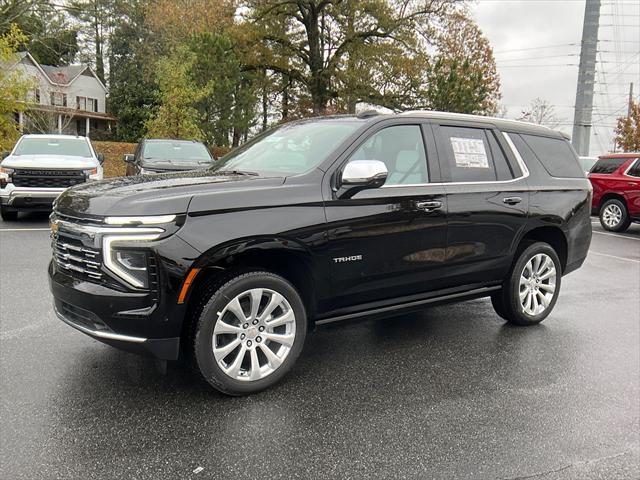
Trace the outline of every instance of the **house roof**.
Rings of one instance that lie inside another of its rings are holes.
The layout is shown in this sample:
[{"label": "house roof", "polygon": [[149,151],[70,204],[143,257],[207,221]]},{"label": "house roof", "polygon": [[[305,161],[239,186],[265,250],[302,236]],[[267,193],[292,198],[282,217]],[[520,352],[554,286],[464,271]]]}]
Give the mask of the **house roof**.
[{"label": "house roof", "polygon": [[74,82],[78,77],[86,71],[90,72],[92,76],[96,79],[103,89],[107,92],[107,88],[91,68],[90,66],[82,64],[63,66],[59,66],[41,65],[33,58],[29,52],[24,51],[17,53],[19,60],[28,59],[40,70],[50,83],[62,86],[67,86]]}]

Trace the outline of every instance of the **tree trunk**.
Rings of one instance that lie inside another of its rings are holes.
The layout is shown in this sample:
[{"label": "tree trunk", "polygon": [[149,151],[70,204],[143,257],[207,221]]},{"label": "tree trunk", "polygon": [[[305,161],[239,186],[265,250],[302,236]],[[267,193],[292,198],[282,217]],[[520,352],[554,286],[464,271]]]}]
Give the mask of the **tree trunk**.
[{"label": "tree trunk", "polygon": [[266,69],[263,76],[262,95],[262,131],[266,130],[268,126],[268,102],[267,79]]},{"label": "tree trunk", "polygon": [[309,51],[309,63],[311,79],[309,87],[312,99],[313,114],[324,114],[328,103],[328,84],[323,71],[323,53],[321,47],[319,21],[318,13],[315,3],[310,3],[307,10],[302,12],[308,41]]},{"label": "tree trunk", "polygon": [[95,55],[96,56],[95,61],[96,74],[100,79],[103,83],[105,81],[104,68],[104,63],[102,43],[102,38],[100,30],[100,20],[96,9],[96,16],[94,26]]},{"label": "tree trunk", "polygon": [[290,83],[289,76],[283,73],[282,80],[283,84],[282,93],[282,119],[285,120],[289,117],[289,105],[290,97],[289,93]]}]

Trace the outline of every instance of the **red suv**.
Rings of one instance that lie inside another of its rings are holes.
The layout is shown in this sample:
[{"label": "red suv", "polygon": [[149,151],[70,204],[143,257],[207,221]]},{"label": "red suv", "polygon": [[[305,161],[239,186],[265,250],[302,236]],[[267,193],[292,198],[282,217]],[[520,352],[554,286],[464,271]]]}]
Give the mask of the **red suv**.
[{"label": "red suv", "polygon": [[640,152],[612,154],[601,156],[591,169],[588,177],[593,187],[592,213],[598,215],[603,228],[610,231],[621,232],[626,230],[632,222],[640,222]]}]

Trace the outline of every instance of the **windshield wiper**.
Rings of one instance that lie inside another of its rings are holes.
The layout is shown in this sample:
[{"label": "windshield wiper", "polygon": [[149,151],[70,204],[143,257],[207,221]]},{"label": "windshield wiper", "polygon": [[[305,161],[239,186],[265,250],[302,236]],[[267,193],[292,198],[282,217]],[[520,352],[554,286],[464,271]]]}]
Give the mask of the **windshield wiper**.
[{"label": "windshield wiper", "polygon": [[256,172],[237,170],[218,170],[211,172],[215,175],[230,175],[251,176],[258,176],[260,175]]}]

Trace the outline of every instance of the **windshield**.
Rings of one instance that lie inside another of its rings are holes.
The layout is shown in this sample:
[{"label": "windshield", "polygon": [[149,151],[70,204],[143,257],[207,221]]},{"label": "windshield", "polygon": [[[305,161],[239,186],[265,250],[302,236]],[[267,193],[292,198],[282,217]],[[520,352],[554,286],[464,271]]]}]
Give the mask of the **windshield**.
[{"label": "windshield", "polygon": [[58,155],[84,157],[93,157],[92,152],[86,140],[81,138],[47,138],[25,137],[20,140],[12,155]]},{"label": "windshield", "polygon": [[212,158],[207,149],[202,143],[194,142],[177,142],[168,140],[166,141],[154,141],[145,143],[143,155],[143,159],[163,160],[179,162],[211,162]]},{"label": "windshield", "polygon": [[214,166],[215,170],[236,170],[263,173],[301,174],[314,168],[323,162],[331,152],[362,124],[353,120],[335,121],[324,121],[313,120],[282,125],[266,132],[253,140],[226,155]]}]

